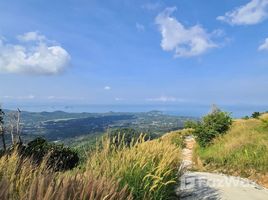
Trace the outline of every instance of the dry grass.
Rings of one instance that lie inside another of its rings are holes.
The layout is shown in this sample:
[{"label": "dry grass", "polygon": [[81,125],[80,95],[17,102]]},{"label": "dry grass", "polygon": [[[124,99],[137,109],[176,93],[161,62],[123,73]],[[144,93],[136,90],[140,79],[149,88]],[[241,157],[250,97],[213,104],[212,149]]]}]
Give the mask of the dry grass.
[{"label": "dry grass", "polygon": [[15,151],[13,154],[6,156],[0,158],[0,199],[52,200],[63,200],[68,199],[72,200],[87,199],[102,200],[106,199],[113,200],[142,199],[170,199],[174,193],[174,188],[176,184],[180,163],[180,150],[168,139],[161,139],[145,142],[141,136],[139,141],[129,147],[123,144],[118,147],[113,144],[110,139],[104,139],[101,144],[97,146],[96,150],[90,153],[86,167],[78,168],[65,172],[55,172],[49,171],[46,167],[45,161],[39,166],[32,164],[31,159],[22,159]]},{"label": "dry grass", "polygon": [[90,199],[94,200],[111,199],[115,200],[120,199],[133,199],[126,186],[120,190],[118,184],[113,178],[107,179],[101,177],[97,177],[87,172],[82,173],[78,172],[71,173],[57,173],[48,171],[43,163],[38,166],[33,165],[30,159],[21,159],[16,152],[11,155],[0,158],[0,173],[1,177],[0,186],[0,199],[16,199],[43,200],[73,199],[71,200],[80,199]]}]

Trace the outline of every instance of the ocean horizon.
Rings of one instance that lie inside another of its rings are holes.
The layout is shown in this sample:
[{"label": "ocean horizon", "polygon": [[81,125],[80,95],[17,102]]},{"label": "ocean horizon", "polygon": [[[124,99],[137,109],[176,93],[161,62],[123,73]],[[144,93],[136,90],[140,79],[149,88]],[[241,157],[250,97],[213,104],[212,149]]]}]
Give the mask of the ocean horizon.
[{"label": "ocean horizon", "polygon": [[[94,113],[120,112],[139,112],[160,111],[164,113],[164,114],[180,116],[187,116],[200,117],[207,114],[211,110],[211,105],[182,105],[160,104],[155,105],[141,104],[137,104],[129,105],[131,104],[111,105],[89,104],[88,105],[62,104],[22,104],[18,105],[14,104],[4,104],[1,106],[5,109],[15,110],[15,109],[19,108],[23,111],[36,112],[41,112],[45,111],[47,112],[62,111],[72,113],[79,113],[83,112]],[[264,105],[218,105],[219,108],[226,112],[230,112],[233,117],[242,117],[247,115],[249,116],[256,111],[260,112],[264,112],[268,110],[268,106]]]}]

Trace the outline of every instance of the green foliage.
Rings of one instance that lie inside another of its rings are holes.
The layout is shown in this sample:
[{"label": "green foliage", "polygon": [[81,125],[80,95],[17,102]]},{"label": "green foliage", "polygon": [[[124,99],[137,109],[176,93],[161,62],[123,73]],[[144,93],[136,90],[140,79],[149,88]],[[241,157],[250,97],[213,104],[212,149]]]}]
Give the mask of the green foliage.
[{"label": "green foliage", "polygon": [[259,118],[260,114],[261,116],[260,112],[255,112],[252,114],[252,118]]},{"label": "green foliage", "polygon": [[184,128],[187,128],[185,129],[190,128],[195,129],[198,125],[199,124],[195,121],[189,120],[184,123]]},{"label": "green foliage", "polygon": [[56,171],[68,170],[73,168],[78,164],[79,160],[78,154],[69,148],[62,145],[57,145],[52,143],[48,143],[45,139],[41,138],[37,138],[27,144],[26,147],[22,148],[21,151],[22,155],[29,157],[32,157],[34,162],[38,164],[40,164],[45,158],[48,160],[46,160],[48,167]]},{"label": "green foliage", "polygon": [[185,138],[188,136],[193,135],[193,133],[194,129],[190,128],[186,129],[184,129],[170,132],[163,136],[163,139],[167,139],[174,145],[181,149],[185,148],[186,147]]},{"label": "green foliage", "polygon": [[[245,177],[253,177],[257,175],[257,179],[260,178],[256,173],[264,174],[268,172],[268,129],[262,125],[264,125],[261,120],[236,120],[231,129],[222,137],[217,138],[214,143],[206,148],[202,148],[198,147],[196,152],[201,159],[203,164],[205,164],[206,168],[214,170],[215,169],[231,174],[244,176]],[[267,118],[263,120],[268,120]]]},{"label": "green foliage", "polygon": [[177,182],[180,165],[180,157],[181,153],[179,148],[172,144],[169,137],[165,137],[145,142],[144,140],[144,136],[141,135],[137,143],[127,146],[123,143],[119,144],[120,148],[118,148],[113,144],[109,138],[103,138],[100,148],[96,148],[96,151],[92,152],[89,157],[86,169],[88,171],[93,171],[98,176],[113,177],[118,180],[121,187],[128,186],[132,193],[135,199],[156,199],[154,200],[163,199],[170,199],[174,193]]},{"label": "green foliage", "polygon": [[[135,143],[140,139],[141,133],[141,132],[135,129],[131,128],[120,128],[113,130],[108,134],[110,139],[112,140],[111,142],[116,146],[120,146],[120,144],[127,145],[125,146],[129,146],[132,144],[130,143]],[[142,134],[144,137],[144,141],[147,141],[156,138],[156,135],[155,135],[151,133],[142,133]]]},{"label": "green foliage", "polygon": [[247,116],[243,117],[244,120],[248,120],[249,118],[249,116]]},{"label": "green foliage", "polygon": [[4,117],[5,113],[4,112],[1,108],[0,106],[0,124],[1,126],[4,122]]},{"label": "green foliage", "polygon": [[222,134],[226,133],[226,132],[230,127],[232,123],[232,119],[228,113],[218,110],[216,111],[211,113],[206,116],[203,117],[201,122],[196,124],[194,129],[195,129],[194,133],[197,137],[197,140],[199,144],[203,147],[207,146],[211,143],[213,139]]}]

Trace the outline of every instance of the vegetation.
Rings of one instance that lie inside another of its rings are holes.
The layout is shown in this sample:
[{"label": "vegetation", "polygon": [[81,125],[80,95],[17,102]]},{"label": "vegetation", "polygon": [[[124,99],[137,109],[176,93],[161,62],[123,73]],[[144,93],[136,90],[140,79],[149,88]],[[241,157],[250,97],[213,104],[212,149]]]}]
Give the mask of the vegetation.
[{"label": "vegetation", "polygon": [[185,148],[185,137],[193,134],[194,130],[195,129],[189,128],[187,129],[180,130],[176,131],[173,131],[164,135],[163,138],[163,139],[167,139],[168,140],[174,145],[180,148],[181,149]]},{"label": "vegetation", "polygon": [[[37,164],[29,157],[21,157],[17,150],[10,155],[6,155],[0,158],[0,199],[64,199],[68,196],[69,199],[149,199],[169,199],[174,194],[180,163],[180,149],[167,138],[161,138],[145,142],[144,137],[140,137],[136,142],[132,142],[128,145],[123,144],[118,146],[112,143],[110,138],[104,137],[100,143],[96,146],[95,150],[91,151],[87,158],[87,164],[65,172],[57,172],[50,169],[47,165],[47,159],[49,159],[49,154],[45,157],[41,163]],[[34,152],[43,141],[39,140],[34,142],[34,148],[30,149]]]},{"label": "vegetation", "polygon": [[255,112],[252,114],[252,118],[257,118],[262,114],[259,112]]},{"label": "vegetation", "polygon": [[4,112],[1,108],[0,106],[0,134],[2,139],[3,147],[4,152],[6,149],[5,137],[4,132],[4,117],[5,113]]},{"label": "vegetation", "polygon": [[217,169],[226,173],[247,177],[254,179],[263,184],[268,186],[268,128],[268,114],[263,114],[257,119],[251,119],[243,120],[245,119],[235,120],[230,130],[226,134],[219,137],[214,140],[213,144],[205,148],[201,147],[200,146],[196,148],[196,153],[201,159],[204,165],[208,169]]},{"label": "vegetation", "polygon": [[246,120],[251,118],[248,116],[244,116],[243,119]]},{"label": "vegetation", "polygon": [[18,153],[14,152],[12,155],[1,157],[0,162],[0,199],[37,200],[46,200],[69,199],[82,199],[99,200],[108,199],[117,200],[133,199],[130,193],[125,186],[125,188],[119,189],[118,183],[112,179],[107,179],[104,177],[97,177],[87,172],[78,172],[74,171],[71,173],[58,173],[49,171],[44,162],[40,165],[33,165],[31,158],[21,158]]},{"label": "vegetation", "polygon": [[180,157],[180,152],[178,148],[169,141],[160,139],[145,142],[143,136],[135,143],[131,143],[133,144],[129,147],[125,145],[119,147],[108,140],[103,141],[100,149],[98,149],[90,155],[87,166],[87,170],[91,170],[100,175],[107,177],[115,177],[118,179],[121,186],[128,185],[135,199],[162,199],[169,198],[174,192],[174,187],[176,184],[177,175],[179,167]]},{"label": "vegetation", "polygon": [[78,165],[79,159],[77,152],[73,151],[71,148],[65,147],[62,145],[55,145],[57,144],[47,142],[45,139],[41,138],[37,138],[27,144],[26,146],[20,147],[20,153],[21,155],[31,157],[34,162],[38,164],[40,164],[44,159],[45,156],[46,158],[46,163],[47,167],[56,171],[59,171],[71,169]]},{"label": "vegetation", "polygon": [[201,123],[199,122],[189,120],[184,123],[184,128],[187,129],[187,128],[194,129]]},{"label": "vegetation", "polygon": [[[21,126],[19,131],[23,134],[23,140],[28,142],[37,137],[41,136],[51,141],[60,141],[65,144],[69,144],[73,141],[82,137],[89,139],[90,134],[95,142],[96,135],[100,136],[104,134],[109,130],[128,127],[137,130],[141,133],[154,133],[158,135],[163,135],[164,133],[182,128],[184,121],[195,118],[172,116],[166,115],[161,112],[155,111],[140,113],[118,113],[114,112],[102,113],[69,113],[60,111],[50,112],[31,112],[21,111],[20,115],[21,121]],[[9,134],[13,131],[16,135],[16,126],[10,127],[8,122],[16,120],[18,111],[4,110],[6,114],[5,119],[5,124],[7,130],[6,139],[7,144],[10,144],[12,139]]]},{"label": "vegetation", "polygon": [[194,134],[200,146],[205,147],[211,144],[213,140],[214,139],[219,136],[225,133],[230,127],[232,123],[232,119],[228,113],[220,111],[219,109],[214,109],[211,113],[206,116],[203,117],[201,122],[188,122],[186,125],[187,128],[193,128],[194,130]]},{"label": "vegetation", "polygon": [[[108,136],[112,141],[110,142],[114,143],[114,145],[118,146],[121,144],[123,144],[129,146],[132,144],[130,143],[136,143],[140,138],[141,132],[135,129],[131,128],[119,128],[112,130],[109,134],[108,132]],[[157,135],[150,133],[142,133],[144,141],[147,141],[152,139],[157,138]]]}]

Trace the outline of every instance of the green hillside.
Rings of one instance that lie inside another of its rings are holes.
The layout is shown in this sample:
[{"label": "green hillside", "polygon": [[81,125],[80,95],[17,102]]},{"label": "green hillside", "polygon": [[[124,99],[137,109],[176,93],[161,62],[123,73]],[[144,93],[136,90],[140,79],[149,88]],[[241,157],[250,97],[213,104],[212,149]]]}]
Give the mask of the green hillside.
[{"label": "green hillside", "polygon": [[196,153],[196,162],[200,167],[204,167],[205,170],[211,171],[215,170],[229,174],[241,176],[250,178],[262,184],[263,185],[268,186],[268,114],[262,114],[259,118],[241,119],[234,120],[234,121],[229,131],[225,134],[216,138],[211,145],[204,147],[197,146],[195,151]]}]

